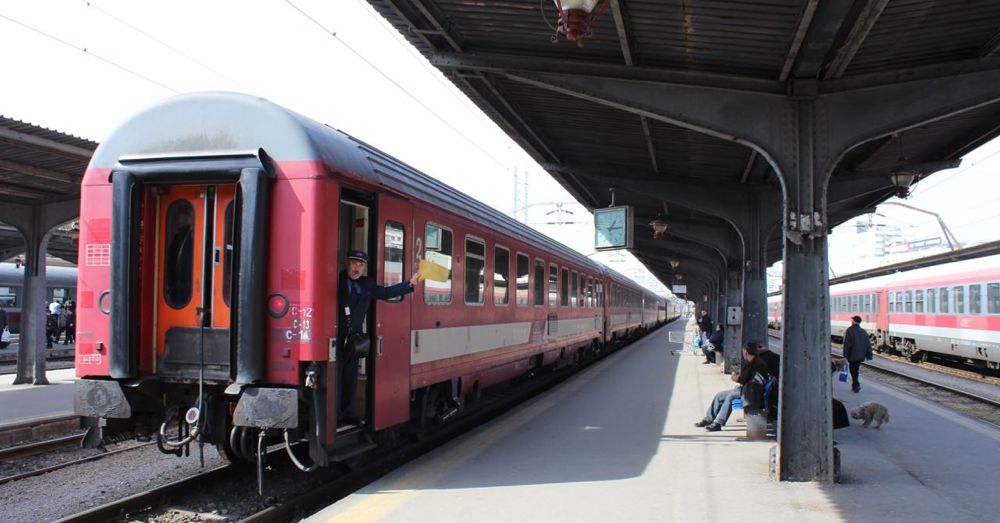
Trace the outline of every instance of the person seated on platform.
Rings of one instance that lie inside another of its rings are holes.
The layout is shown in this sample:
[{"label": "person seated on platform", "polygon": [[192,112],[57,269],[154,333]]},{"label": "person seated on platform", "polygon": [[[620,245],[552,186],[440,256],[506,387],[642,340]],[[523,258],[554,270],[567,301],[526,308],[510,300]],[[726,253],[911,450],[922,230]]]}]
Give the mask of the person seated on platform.
[{"label": "person seated on platform", "polygon": [[731,375],[732,380],[738,384],[734,388],[717,393],[711,403],[704,418],[695,423],[695,427],[703,427],[709,432],[719,431],[726,422],[731,412],[731,404],[733,399],[741,396],[742,386],[754,379],[756,374],[767,375],[768,371],[766,364],[761,359],[757,357],[759,349],[758,343],[750,341],[745,344],[742,351],[742,356],[745,361],[741,366],[740,372]]},{"label": "person seated on platform", "polygon": [[701,347],[701,349],[706,359],[702,364],[708,364],[717,362],[715,352],[724,350],[724,330],[723,325],[719,324],[708,340],[708,344]]},{"label": "person seated on platform", "polygon": [[777,414],[778,394],[778,386],[780,383],[780,366],[781,356],[771,351],[765,343],[760,348],[758,352],[758,358],[765,362],[768,368],[768,372],[770,376],[775,382],[765,398],[768,419],[772,421],[776,419]]}]

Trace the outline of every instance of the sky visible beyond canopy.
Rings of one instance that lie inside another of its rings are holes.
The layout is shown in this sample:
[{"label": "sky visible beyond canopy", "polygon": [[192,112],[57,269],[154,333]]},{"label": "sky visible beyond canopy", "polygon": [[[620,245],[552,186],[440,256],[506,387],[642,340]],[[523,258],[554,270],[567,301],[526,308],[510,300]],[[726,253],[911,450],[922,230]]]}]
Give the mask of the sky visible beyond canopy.
[{"label": "sky visible beyond canopy", "polygon": [[[355,136],[499,210],[519,218],[585,254],[593,254],[592,216],[541,168],[361,0],[234,1],[68,0],[0,0],[0,114],[99,142],[131,114],[160,99],[184,92],[211,90],[239,91],[258,95]],[[938,173],[917,185],[906,203],[939,213],[963,244],[1000,239],[998,166],[1000,159],[998,144],[991,144],[968,156],[960,169]],[[932,217],[886,205],[872,221],[917,225],[912,229],[932,231],[938,224]],[[654,285],[631,255],[600,253],[593,257],[649,285]],[[528,179],[528,200],[515,200],[515,188]],[[834,247],[829,255],[833,267],[850,254]]]}]

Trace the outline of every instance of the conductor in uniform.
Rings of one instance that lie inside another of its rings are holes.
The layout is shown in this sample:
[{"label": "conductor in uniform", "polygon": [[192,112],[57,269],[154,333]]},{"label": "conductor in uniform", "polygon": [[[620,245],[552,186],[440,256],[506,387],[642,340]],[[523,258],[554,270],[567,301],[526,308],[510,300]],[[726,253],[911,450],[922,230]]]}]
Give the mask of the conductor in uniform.
[{"label": "conductor in uniform", "polygon": [[378,299],[385,300],[405,295],[413,292],[415,284],[423,279],[418,269],[411,279],[391,286],[381,286],[376,284],[373,278],[364,274],[369,260],[368,254],[359,250],[350,250],[347,255],[348,267],[340,272],[338,290],[338,324],[337,377],[339,385],[338,404],[338,423],[357,423],[356,413],[352,412],[356,389],[358,370],[358,356],[348,353],[345,344],[349,333],[363,333],[367,315],[373,300]]}]

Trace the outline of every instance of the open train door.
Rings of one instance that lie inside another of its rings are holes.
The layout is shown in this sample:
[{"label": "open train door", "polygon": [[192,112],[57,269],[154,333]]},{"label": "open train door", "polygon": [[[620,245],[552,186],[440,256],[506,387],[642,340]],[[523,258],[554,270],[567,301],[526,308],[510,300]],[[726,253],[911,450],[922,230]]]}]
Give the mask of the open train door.
[{"label": "open train door", "polygon": [[[374,359],[374,407],[373,427],[378,430],[405,422],[409,419],[410,349],[410,309],[415,295],[409,295],[391,300],[376,300]],[[381,264],[377,271],[379,285],[388,286],[399,283],[410,278],[412,273],[408,268],[407,260],[413,259],[413,211],[410,203],[382,193],[378,201],[377,263]]]}]

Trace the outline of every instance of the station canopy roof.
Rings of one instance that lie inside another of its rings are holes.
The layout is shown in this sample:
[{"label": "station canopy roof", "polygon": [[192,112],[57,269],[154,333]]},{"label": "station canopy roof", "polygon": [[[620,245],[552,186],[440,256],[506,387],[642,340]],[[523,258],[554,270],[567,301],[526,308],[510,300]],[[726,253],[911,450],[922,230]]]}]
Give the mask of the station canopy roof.
[{"label": "station canopy roof", "polygon": [[[724,221],[697,206],[665,205],[654,189],[658,182],[677,182],[709,191],[722,186],[772,186],[780,193],[780,182],[770,164],[750,147],[624,110],[570,91],[545,88],[530,81],[532,74],[560,73],[593,80],[621,79],[710,85],[721,90],[772,89],[780,93],[796,79],[880,84],[905,82],[914,72],[937,68],[943,74],[997,68],[1000,43],[1000,2],[943,0],[866,0],[827,2],[816,0],[773,0],[766,2],[722,0],[606,0],[598,2],[592,34],[572,42],[557,34],[558,12],[554,0],[512,0],[493,2],[458,0],[368,0],[377,11],[582,203],[592,209],[611,204],[610,185],[618,186],[617,202],[633,205],[636,211],[636,254],[662,282],[673,282],[676,269],[667,261],[673,252],[699,252],[678,236],[654,243],[647,223],[663,213],[674,228],[690,224],[728,228]],[[952,162],[999,134],[1000,107],[988,104],[854,148],[839,161],[831,181],[891,172],[903,161],[913,164]],[[828,222],[832,227],[868,210],[895,194],[892,186],[882,190],[847,195],[828,204]],[[781,259],[782,241],[779,228],[765,233],[767,263]]]},{"label": "station canopy roof", "polygon": [[[79,199],[82,178],[91,156],[98,143],[9,118],[0,116],[0,205],[17,205],[32,206],[61,201]],[[24,239],[19,231],[8,224],[0,224],[0,260],[6,260],[24,252]],[[68,227],[55,231],[49,242],[49,253],[60,258],[75,262],[77,255],[77,247],[72,238]]]}]

